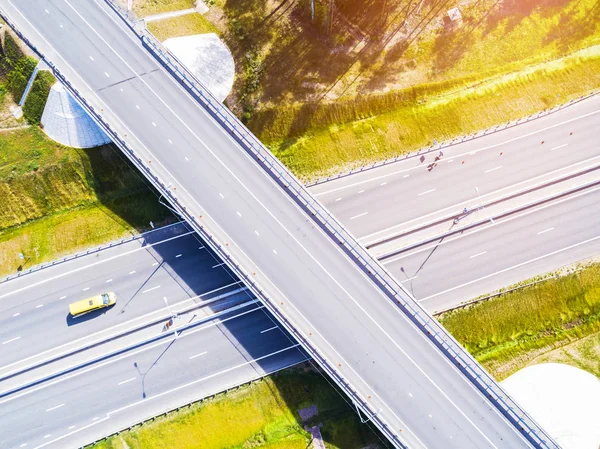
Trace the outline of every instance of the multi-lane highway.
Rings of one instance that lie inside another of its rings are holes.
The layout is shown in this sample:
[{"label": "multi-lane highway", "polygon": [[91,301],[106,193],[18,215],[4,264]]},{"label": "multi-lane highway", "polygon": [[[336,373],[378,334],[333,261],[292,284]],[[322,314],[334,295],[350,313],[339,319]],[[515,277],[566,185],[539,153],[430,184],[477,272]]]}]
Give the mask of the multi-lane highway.
[{"label": "multi-lane highway", "polygon": [[[153,364],[152,375],[144,376],[137,350],[115,362],[94,364],[84,375],[69,374],[62,382],[40,384],[40,389],[27,389],[24,396],[11,395],[0,398],[0,447],[34,447],[45,445],[59,447],[79,445],[173,407],[301,361],[305,355],[294,349],[278,351],[291,346],[290,339],[281,329],[275,329],[271,316],[262,309],[243,315],[246,309],[230,314],[237,317],[218,326],[207,322],[206,329],[187,336],[193,348],[175,343],[160,359],[155,355],[168,345],[168,340],[146,351]],[[390,264],[404,266],[407,274],[423,265],[416,277],[405,283],[426,304],[446,295],[443,290],[462,289],[506,275],[505,283],[520,280],[529,272],[533,274],[599,254],[598,218],[594,206],[600,199],[599,190],[591,190],[500,221],[494,226],[486,226],[436,245],[427,246],[391,259]],[[202,245],[191,235],[184,235],[183,227],[176,231],[163,230],[148,234],[138,241],[104,250],[97,256],[93,254],[22,277],[19,282],[11,281],[0,285],[0,314],[2,327],[9,326],[18,310],[29,310],[43,318],[46,311],[34,307],[42,300],[58,300],[57,313],[66,321],[68,301],[105,289],[105,281],[112,278],[111,287],[126,301],[146,281],[147,275],[135,277],[146,266],[172,271],[179,289],[168,295],[175,301],[181,302],[207,289],[214,274],[226,287],[233,282],[228,275],[222,275],[212,258],[203,259],[193,255]],[[7,301],[13,291],[64,275],[65,286],[72,289],[72,296],[60,301],[61,290],[31,288],[20,291],[22,306]],[[196,283],[195,290],[189,290],[188,282],[194,283],[194,277],[182,278],[176,273],[183,267],[174,265],[184,256],[197,264],[197,273],[207,284]],[[136,299],[163,309],[162,296],[170,285],[161,281],[159,289],[144,293]],[[94,325],[96,320],[106,331],[114,322],[115,314],[108,313],[81,324],[83,329]],[[64,326],[60,331],[48,329],[60,341],[69,341],[72,328]],[[96,385],[103,385],[102,401],[94,400]],[[22,425],[35,418],[40,424],[21,430]],[[42,337],[33,341],[31,351],[44,341]],[[3,355],[10,354],[10,343],[3,347]],[[130,314],[126,323],[135,322],[135,314]],[[82,289],[95,284],[96,291]],[[142,379],[149,388],[142,391]],[[511,251],[517,245],[521,251]],[[39,335],[28,329],[28,334]]]},{"label": "multi-lane highway", "polygon": [[[441,212],[450,211],[455,213],[474,202],[476,185],[483,198],[522,188],[529,183],[565,175],[595,165],[597,149],[589,131],[598,121],[596,114],[597,100],[592,99],[558,113],[513,129],[447,149],[435,168],[427,169],[436,153],[426,155],[424,161],[416,158],[313,187],[313,191],[365,244],[394,234]],[[592,232],[597,225],[592,215],[584,213],[594,194],[587,194],[568,202],[569,206],[553,206],[499,223],[493,228],[475,231],[472,238],[452,238],[440,245],[427,246],[384,262],[425,305],[435,310],[521,279],[597,253]],[[112,310],[97,320],[85,320],[86,331],[99,331],[108,324],[119,325],[164,306],[163,298],[188,300],[204,293],[206,298],[219,294],[223,290],[235,288],[237,280],[198,244],[198,252],[192,251],[193,246],[182,237],[156,245],[163,250],[159,258],[141,250],[100,271],[71,279],[66,276],[56,282],[45,280],[49,288],[44,295],[32,295],[23,300],[27,293],[20,291],[0,310],[2,322],[11,323],[2,331],[3,341],[20,346],[19,354],[57,347],[66,334],[75,339],[77,326],[67,320],[62,310],[69,298],[76,297],[84,292],[101,291],[109,284],[136,305],[118,315]],[[521,252],[507,251],[506,242],[521,244],[514,232],[533,232],[541,220],[550,220],[565,207],[570,209],[572,221],[558,229],[559,239],[551,239],[555,227],[538,230]],[[33,325],[60,330],[53,341],[21,339],[21,333]],[[215,385],[233,385],[227,366],[233,363],[232,359],[217,368],[224,368],[214,379]],[[274,353],[267,372],[290,364],[287,353]],[[44,394],[61,394],[54,385],[35,393],[36,401],[44,401]],[[185,383],[180,376],[173,374],[163,387],[175,388]],[[63,421],[48,419],[49,429],[57,429],[64,436]],[[93,431],[116,425],[105,423],[108,419],[98,418]],[[271,343],[285,345],[289,337],[279,332]],[[498,263],[481,264],[477,259],[487,254]],[[242,347],[252,346],[255,332],[251,330]],[[121,419],[125,424],[146,415],[138,413]],[[85,442],[87,433],[72,433],[73,440]],[[98,414],[109,417],[116,406],[103,408]],[[570,230],[578,230],[581,224],[581,239],[573,239]],[[124,406],[135,397],[126,396],[123,402],[107,402]],[[472,246],[490,248],[471,255]],[[103,379],[107,373],[100,366],[95,375]],[[94,382],[88,379],[82,388],[91,388]],[[297,351],[296,361],[305,357]],[[78,428],[86,426],[84,421],[77,423]],[[141,267],[126,272],[128,266]],[[47,320],[41,309],[46,306]],[[23,313],[24,321],[15,321]],[[37,436],[35,432],[30,435],[33,442]],[[496,163],[501,157],[503,166]]]},{"label": "multi-lane highway", "polygon": [[306,358],[295,342],[256,304],[224,316],[218,321],[208,323],[181,333],[176,339],[170,333],[162,340],[116,357],[101,361],[56,379],[0,399],[0,448],[80,447],[96,438],[168,410],[298,363]]},{"label": "multi-lane highway", "polygon": [[596,96],[554,113],[508,129],[443,149],[443,155],[437,162],[437,166],[429,170],[439,151],[423,154],[423,162],[418,155],[401,161],[316,185],[310,191],[350,229],[360,242],[367,246],[445,215],[458,215],[464,208],[521,191],[543,182],[567,176],[600,165],[600,143],[597,138],[597,130],[600,125],[600,96]]},{"label": "multi-lane highway", "polygon": [[[120,326],[159,310],[168,311],[167,306],[176,307],[182,303],[201,303],[221,295],[239,291],[243,285],[197,238],[195,233],[181,225],[175,225],[148,233],[142,238],[90,255],[59,264],[0,285],[0,341],[7,352],[2,356],[2,367],[11,366],[40,353],[50,352],[75,341],[84,341],[102,331],[108,335],[111,328]],[[112,290],[119,297],[115,307],[77,318],[68,317],[68,303]],[[244,291],[242,295],[252,298],[249,292]]]},{"label": "multi-lane highway", "polygon": [[338,244],[267,175],[149,54],[129,28],[112,13],[105,3],[93,0],[73,4],[67,0],[53,0],[42,3],[31,0],[2,0],[4,11],[103,117],[135,153],[135,162],[151,168],[161,184],[177,192],[179,210],[204,224],[202,232],[208,232],[223,246],[244,272],[257,281],[255,290],[303,342],[320,356],[319,363],[337,376],[348,393],[372,414],[371,418],[387,435],[411,447],[529,447],[525,438],[434,344],[390,300],[353,260],[338,248]]}]

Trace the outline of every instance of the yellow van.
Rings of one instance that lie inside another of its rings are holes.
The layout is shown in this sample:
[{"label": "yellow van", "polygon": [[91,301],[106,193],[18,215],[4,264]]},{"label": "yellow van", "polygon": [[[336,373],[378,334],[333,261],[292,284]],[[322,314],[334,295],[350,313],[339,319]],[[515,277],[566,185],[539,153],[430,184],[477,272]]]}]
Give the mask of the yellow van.
[{"label": "yellow van", "polygon": [[116,295],[112,292],[108,292],[92,297],[82,300],[76,302],[69,305],[69,310],[72,316],[76,316],[80,315],[99,309],[108,307],[116,303]]}]

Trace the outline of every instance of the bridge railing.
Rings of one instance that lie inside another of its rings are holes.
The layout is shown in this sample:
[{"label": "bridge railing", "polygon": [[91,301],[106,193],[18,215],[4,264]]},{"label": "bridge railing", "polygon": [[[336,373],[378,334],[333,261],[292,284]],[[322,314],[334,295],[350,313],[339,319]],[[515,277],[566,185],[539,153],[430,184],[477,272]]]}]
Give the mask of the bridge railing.
[{"label": "bridge railing", "polygon": [[[306,188],[260,141],[257,137],[246,128],[233,113],[215,98],[178,59],[159,42],[143,27],[136,27],[132,23],[132,27],[147,47],[168,70],[178,77],[186,88],[210,113],[215,120],[222,126],[264,167],[274,180],[294,198],[302,208],[313,216],[315,220],[362,268],[386,293],[393,301],[411,320],[440,350],[501,412],[512,423],[537,447],[554,448],[558,447],[546,431],[509,396],[489,374],[412,296],[350,233]],[[130,19],[121,13],[125,21]]]},{"label": "bridge railing", "polygon": [[[210,93],[182,63],[130,16],[111,0],[105,0],[111,7],[140,38],[147,48],[164,67],[177,77],[186,89],[205,109],[267,172],[307,213],[314,217],[315,222],[337,242],[340,246],[409,318],[435,345],[496,407],[536,448],[559,448],[549,435],[520,407],[474,359],[390,274],[348,231],[272,154],[239,120]],[[221,257],[230,263],[240,278],[268,305],[270,309],[294,336],[298,339],[313,358],[319,362],[362,410],[395,445],[405,447],[397,432],[391,428],[349,383],[337,369],[324,359],[312,344],[285,316],[255,282],[233,259],[229,253],[182,207],[173,192],[165,186],[145,163],[104,119],[101,115],[69,81],[9,20],[3,12],[1,14],[12,29],[49,64],[55,75],[81,103],[99,125],[161,192],[165,194],[194,228]]]},{"label": "bridge railing", "polygon": [[303,347],[307,353],[319,364],[344,391],[358,408],[369,418],[396,447],[407,448],[399,436],[352,386],[338,370],[325,359],[306,337],[282,313],[255,281],[239,265],[235,260],[191,214],[180,204],[178,199],[173,193],[144,162],[107,122],[99,111],[91,105],[78,90],[62,73],[10,20],[4,11],[0,9],[0,15],[19,37],[37,54],[43,59],[52,70],[55,76],[74,97],[86,111],[98,126],[102,128],[112,140],[147,178],[175,207],[182,217],[190,224],[193,229],[201,235],[208,246],[223,260],[227,261],[231,269],[268,308]]}]

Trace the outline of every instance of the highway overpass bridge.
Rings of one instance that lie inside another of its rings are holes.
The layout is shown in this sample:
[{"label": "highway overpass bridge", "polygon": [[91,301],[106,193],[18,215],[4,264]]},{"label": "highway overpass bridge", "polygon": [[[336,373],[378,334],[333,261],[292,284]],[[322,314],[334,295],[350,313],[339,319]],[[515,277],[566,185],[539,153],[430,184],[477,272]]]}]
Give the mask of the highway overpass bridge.
[{"label": "highway overpass bridge", "polygon": [[234,116],[198,84],[179,62],[141,29],[118,14],[118,8],[101,0],[72,1],[64,0],[1,0],[2,16],[53,69],[57,77],[66,85],[136,166],[160,190],[187,221],[202,236],[351,399],[366,419],[370,419],[396,447],[427,448],[483,448],[558,447],[551,439],[442,328],[303,187]]}]

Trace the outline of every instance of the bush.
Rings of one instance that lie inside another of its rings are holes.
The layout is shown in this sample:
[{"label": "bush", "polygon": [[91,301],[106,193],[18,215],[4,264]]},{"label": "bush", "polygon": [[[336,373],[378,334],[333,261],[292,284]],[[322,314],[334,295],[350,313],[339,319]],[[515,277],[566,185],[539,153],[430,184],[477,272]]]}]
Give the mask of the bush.
[{"label": "bush", "polygon": [[39,124],[44,110],[51,86],[56,82],[54,77],[49,71],[39,71],[34,82],[23,107],[24,118],[31,124],[35,125]]},{"label": "bush", "polygon": [[4,75],[7,76],[10,71],[14,70],[15,67],[18,61],[22,59],[25,59],[25,55],[15,40],[10,33],[6,33],[2,47],[2,58],[0,66]]},{"label": "bush", "polygon": [[23,94],[27,85],[27,83],[37,64],[36,60],[25,55],[11,34],[6,32],[2,50],[2,58],[0,64],[0,68],[3,74],[6,78],[6,86],[8,90],[12,95],[14,100],[18,102]]}]

